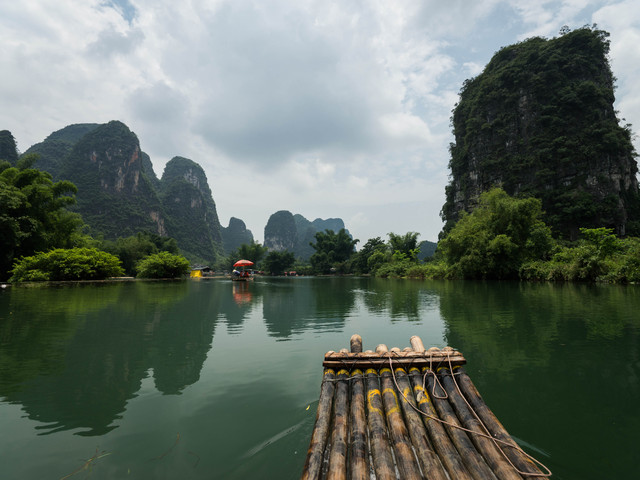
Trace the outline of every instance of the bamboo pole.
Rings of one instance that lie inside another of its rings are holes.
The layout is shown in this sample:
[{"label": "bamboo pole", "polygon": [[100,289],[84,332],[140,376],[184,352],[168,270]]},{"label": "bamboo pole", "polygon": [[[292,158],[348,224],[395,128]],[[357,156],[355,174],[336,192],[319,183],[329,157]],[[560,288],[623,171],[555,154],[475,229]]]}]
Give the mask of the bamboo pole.
[{"label": "bamboo pole", "polygon": [[470,378],[462,367],[454,368],[458,385],[464,395],[487,428],[493,437],[513,446],[515,448],[510,448],[503,445],[503,449],[511,461],[520,471],[535,474],[541,474],[542,472],[530,457],[526,456],[520,449],[517,444],[508,433],[506,429],[486,404]]},{"label": "bamboo pole", "polygon": [[425,415],[423,415],[423,421],[429,435],[430,440],[449,475],[452,479],[461,480],[473,480],[460,455],[451,441],[442,423],[434,419],[438,417],[429,394],[422,388],[422,376],[418,368],[414,367],[410,369],[409,375],[417,403],[418,407]]},{"label": "bamboo pole", "polygon": [[[455,409],[457,415],[464,427],[474,432],[487,435],[487,433],[480,422],[471,411],[456,387],[453,379],[451,373],[448,368],[440,367],[438,374],[449,397],[449,402]],[[471,439],[483,456],[497,477],[501,480],[521,480],[522,478],[496,446],[493,440],[481,435],[471,435]]]},{"label": "bamboo pole", "polygon": [[413,395],[410,383],[405,370],[397,367],[394,371],[398,387],[400,392],[399,401],[405,417],[408,431],[424,476],[430,480],[448,480],[448,477],[436,453],[435,453],[429,440],[420,414],[416,411],[417,407]]},{"label": "bamboo pole", "polygon": [[[354,480],[366,480],[370,477],[365,405],[364,396],[364,389],[363,372],[357,368],[351,374],[351,395],[349,424],[350,428],[349,477]],[[350,340],[350,344],[351,352],[356,353],[362,352],[362,339],[360,335],[354,334]]]},{"label": "bamboo pole", "polygon": [[412,349],[416,352],[424,352],[425,348],[422,341],[420,337],[416,335],[415,335],[410,338],[410,342]]},{"label": "bamboo pole", "polygon": [[386,424],[382,408],[382,400],[379,386],[377,370],[369,369],[366,373],[367,405],[367,416],[372,457],[376,479],[381,480],[385,480],[396,479],[395,469],[387,435]]},{"label": "bamboo pole", "polygon": [[349,466],[350,478],[354,480],[365,480],[370,478],[370,473],[367,436],[365,407],[363,373],[361,370],[354,370],[351,375],[350,433],[350,451]]},{"label": "bamboo pole", "polygon": [[351,352],[354,353],[362,353],[362,337],[357,334],[353,334],[350,340],[350,344]]},{"label": "bamboo pole", "polygon": [[322,468],[323,456],[328,436],[331,415],[332,403],[335,387],[334,383],[335,373],[332,369],[325,369],[322,382],[315,423],[301,478],[304,480],[315,480],[320,478]]},{"label": "bamboo pole", "polygon": [[338,382],[336,384],[334,399],[333,428],[331,438],[331,451],[329,457],[329,463],[327,475],[327,480],[342,480],[346,479],[347,469],[348,418],[348,381],[349,373],[343,369],[337,373]]},{"label": "bamboo pole", "polygon": [[428,392],[435,392],[432,397],[434,406],[440,418],[447,423],[445,427],[449,435],[460,454],[468,470],[475,480],[495,480],[496,476],[487,463],[472,441],[464,430],[457,428],[462,426],[449,402],[451,398],[437,398],[447,396],[447,392],[440,387],[435,381],[433,374],[429,374],[427,377]]},{"label": "bamboo pole", "polygon": [[420,472],[416,459],[413,452],[408,431],[405,425],[394,385],[390,368],[384,368],[380,370],[383,403],[385,410],[389,433],[398,468],[402,479],[413,480],[418,480],[422,478]]}]

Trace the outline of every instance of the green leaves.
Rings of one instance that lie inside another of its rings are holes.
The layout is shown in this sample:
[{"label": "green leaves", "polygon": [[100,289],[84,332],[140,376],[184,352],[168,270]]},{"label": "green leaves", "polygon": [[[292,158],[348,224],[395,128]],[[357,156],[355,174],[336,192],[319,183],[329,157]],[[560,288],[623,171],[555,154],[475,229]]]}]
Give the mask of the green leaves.
[{"label": "green leaves", "polygon": [[114,276],[121,276],[124,272],[121,267],[119,259],[113,255],[91,248],[74,248],[72,249],[55,249],[48,252],[22,258],[17,262],[12,270],[11,282],[42,281],[95,280],[99,280]]},{"label": "green leaves", "polygon": [[[315,272],[325,274],[330,273],[331,268],[337,268],[338,264],[342,264],[351,259],[355,252],[355,247],[359,240],[353,240],[343,227],[337,234],[332,230],[328,229],[323,232],[316,232],[315,237],[316,242],[310,244],[316,252],[311,256],[310,262]],[[344,264],[340,267],[344,270]]]},{"label": "green leaves", "polygon": [[161,252],[151,255],[145,258],[138,263],[136,269],[138,273],[137,276],[143,278],[178,278],[183,276],[189,271],[190,267],[189,261],[180,255],[172,254],[168,252]]},{"label": "green leaves", "polygon": [[454,276],[465,278],[517,278],[519,269],[523,262],[542,258],[549,253],[552,243],[550,229],[540,220],[542,213],[539,199],[517,199],[509,196],[501,189],[495,188],[481,195],[478,207],[470,214],[463,214],[457,224],[452,228],[447,236],[438,243],[438,250],[449,265]]}]

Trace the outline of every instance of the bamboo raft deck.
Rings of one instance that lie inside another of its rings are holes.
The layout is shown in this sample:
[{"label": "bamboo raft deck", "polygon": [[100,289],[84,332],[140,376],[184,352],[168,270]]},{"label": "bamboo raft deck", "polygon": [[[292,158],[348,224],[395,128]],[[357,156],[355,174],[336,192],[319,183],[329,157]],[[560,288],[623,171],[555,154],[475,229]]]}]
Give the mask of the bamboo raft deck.
[{"label": "bamboo raft deck", "polygon": [[362,350],[362,338],[358,335],[352,335],[349,350],[331,351],[324,356],[324,372],[315,423],[301,479],[409,479],[516,480],[550,476],[552,472],[543,473],[533,458],[521,450],[483,400],[462,366],[467,363],[462,354],[450,347],[425,349],[420,338],[414,335],[410,340],[411,346],[402,350],[379,345],[375,352]]}]

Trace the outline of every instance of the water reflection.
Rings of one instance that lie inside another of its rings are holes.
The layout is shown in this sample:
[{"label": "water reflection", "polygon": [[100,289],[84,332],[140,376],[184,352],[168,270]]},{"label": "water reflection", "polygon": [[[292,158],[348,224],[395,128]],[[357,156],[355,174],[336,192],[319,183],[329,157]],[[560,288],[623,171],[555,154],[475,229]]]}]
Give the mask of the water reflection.
[{"label": "water reflection", "polygon": [[[94,286],[88,289],[69,287],[56,290],[56,295],[50,297],[46,290],[39,291],[50,303],[35,302],[34,291],[16,288],[11,293],[8,311],[0,321],[2,344],[0,359],[0,393],[8,402],[21,404],[29,417],[45,424],[39,427],[45,435],[61,430],[80,429],[78,435],[102,435],[115,427],[114,422],[124,410],[128,400],[134,397],[147,373],[152,370],[156,388],[164,394],[176,394],[197,381],[214,335],[220,298],[216,295],[198,295],[198,288],[190,289],[185,281]],[[87,299],[77,301],[82,294],[89,294]]]},{"label": "water reflection", "polygon": [[317,279],[307,278],[280,279],[272,280],[267,283],[255,283],[262,289],[263,305],[263,318],[269,335],[277,338],[288,339],[294,334],[309,330],[321,330],[326,331],[343,327],[345,320],[353,310],[358,289],[357,282],[347,279],[330,277]]}]

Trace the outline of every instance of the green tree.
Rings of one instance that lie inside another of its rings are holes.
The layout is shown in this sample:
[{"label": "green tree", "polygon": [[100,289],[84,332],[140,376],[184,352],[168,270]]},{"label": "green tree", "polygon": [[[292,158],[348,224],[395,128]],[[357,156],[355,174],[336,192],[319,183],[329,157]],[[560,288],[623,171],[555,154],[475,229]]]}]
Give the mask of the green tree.
[{"label": "green tree", "polygon": [[263,259],[269,248],[264,247],[259,243],[253,241],[250,243],[241,245],[227,257],[224,263],[224,267],[229,270],[233,268],[233,264],[240,259],[244,259],[252,261],[257,266],[259,262]]},{"label": "green tree", "polygon": [[404,235],[399,235],[392,232],[388,233],[389,239],[389,245],[392,253],[399,259],[405,259],[413,261],[417,260],[417,256],[419,251],[417,240],[420,234],[416,232],[408,232]]},{"label": "green tree", "polygon": [[159,252],[145,258],[138,263],[136,267],[138,277],[145,278],[179,278],[189,272],[190,264],[188,260],[181,255],[177,255],[167,252]]},{"label": "green tree", "polygon": [[175,239],[169,237],[165,237],[149,232],[139,232],[135,235],[124,238],[119,238],[115,241],[105,241],[101,244],[102,249],[119,257],[127,275],[136,275],[136,266],[139,261],[148,256],[163,251],[175,254],[179,253],[178,245]]},{"label": "green tree", "polygon": [[272,275],[281,275],[295,263],[295,256],[292,252],[284,250],[286,251],[272,251],[268,253],[263,262],[263,267],[266,272]]},{"label": "green tree", "polygon": [[383,240],[379,237],[375,237],[368,240],[358,252],[354,255],[352,263],[355,270],[360,273],[370,273],[369,258],[376,252],[384,252],[387,248],[387,246]]},{"label": "green tree", "polygon": [[114,276],[120,276],[124,273],[118,258],[108,253],[92,248],[73,248],[71,249],[57,249],[22,258],[17,262],[12,270],[11,282],[40,281],[95,280],[99,280]]},{"label": "green tree", "polygon": [[323,232],[316,232],[315,237],[316,242],[310,244],[315,252],[310,258],[310,262],[313,268],[316,273],[330,273],[331,268],[338,268],[343,271],[345,265],[355,253],[355,247],[359,240],[353,238],[342,228],[337,234],[332,230],[328,229]]},{"label": "green tree", "polygon": [[14,258],[31,255],[39,251],[46,251],[52,248],[67,248],[86,245],[88,237],[81,232],[84,225],[80,215],[67,211],[66,207],[75,202],[76,186],[68,181],[59,181],[54,183],[50,174],[31,167],[37,159],[37,154],[23,156],[14,167],[10,167],[6,161],[0,165],[0,279],[5,278]]},{"label": "green tree", "polygon": [[449,266],[453,276],[465,278],[517,278],[519,269],[524,262],[545,258],[551,250],[552,242],[550,229],[541,219],[542,213],[540,200],[532,198],[518,199],[511,197],[500,188],[495,188],[480,195],[478,207],[471,214],[463,213],[460,219],[438,245],[438,249]]}]

